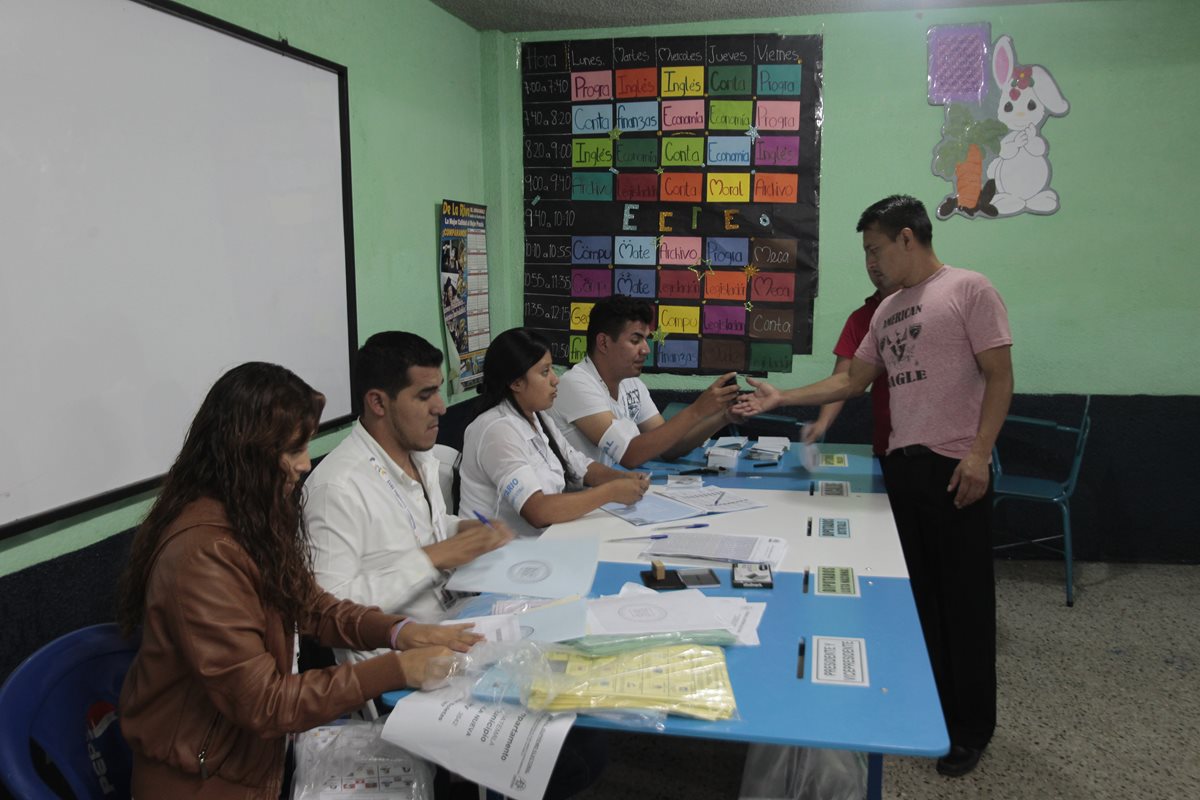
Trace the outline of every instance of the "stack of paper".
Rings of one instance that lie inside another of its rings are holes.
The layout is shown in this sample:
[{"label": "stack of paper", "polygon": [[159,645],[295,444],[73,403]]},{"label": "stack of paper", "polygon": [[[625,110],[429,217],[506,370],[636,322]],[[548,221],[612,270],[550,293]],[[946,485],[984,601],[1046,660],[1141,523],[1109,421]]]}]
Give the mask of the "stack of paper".
[{"label": "stack of paper", "polygon": [[652,545],[641,554],[645,557],[673,556],[734,563],[740,562],[769,563],[777,570],[786,552],[787,546],[785,540],[775,537],[742,536],[684,531],[672,531],[666,538],[653,541]]},{"label": "stack of paper", "polygon": [[602,506],[603,510],[636,526],[658,524],[710,514],[733,512],[765,507],[764,505],[719,487],[700,486],[696,487],[668,487],[666,495],[650,491],[638,502],[629,506],[613,503]]},{"label": "stack of paper", "polygon": [[762,461],[779,461],[790,447],[790,440],[785,437],[769,436],[759,437],[755,444],[749,450],[746,457],[751,460]]},{"label": "stack of paper", "polygon": [[711,597],[696,589],[658,592],[638,584],[627,583],[618,595],[588,600],[588,635],[631,635],[703,630],[729,630],[741,645],[758,645],[757,628],[766,607],[766,603],[749,603],[738,597]]},{"label": "stack of paper", "polygon": [[536,678],[531,685],[528,702],[530,708],[554,712],[565,711],[619,709],[660,711],[708,720],[730,719],[736,708],[723,650],[719,647],[679,645],[600,657],[567,652],[549,652],[546,657],[550,662],[549,676]]}]

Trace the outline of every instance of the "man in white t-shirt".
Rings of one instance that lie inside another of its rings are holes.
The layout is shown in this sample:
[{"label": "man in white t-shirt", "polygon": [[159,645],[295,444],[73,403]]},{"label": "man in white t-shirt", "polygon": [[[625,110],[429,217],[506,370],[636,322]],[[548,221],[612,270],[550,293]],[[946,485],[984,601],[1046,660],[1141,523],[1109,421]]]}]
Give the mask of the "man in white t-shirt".
[{"label": "man in white t-shirt", "polygon": [[601,464],[634,468],[655,458],[674,459],[691,451],[724,425],[737,421],[729,409],[737,394],[736,372],[723,374],[691,404],[666,421],[656,407],[644,382],[639,377],[649,350],[648,339],[654,314],[649,303],[618,295],[597,302],[591,310],[587,334],[587,356],[562,376],[551,412],[553,420],[573,447]]},{"label": "man in white t-shirt", "polygon": [[[462,520],[448,513],[438,483],[438,461],[430,452],[437,438],[439,421],[446,409],[440,396],[442,352],[417,335],[401,332],[381,332],[370,337],[357,354],[354,370],[354,393],[361,402],[361,414],[346,438],[323,459],[306,480],[305,520],[308,527],[317,583],[339,596],[422,621],[442,620],[449,599],[443,587],[449,571],[507,543],[514,534],[499,521],[489,528],[476,520]],[[371,654],[334,650],[338,660],[361,660]]]},{"label": "man in white t-shirt", "polygon": [[951,743],[950,752],[937,761],[937,772],[955,778],[973,770],[992,736],[996,722],[995,601],[991,525],[990,455],[1012,397],[1011,334],[1003,301],[984,275],[942,264],[932,249],[932,226],[924,207],[915,197],[888,196],[865,210],[858,223],[868,267],[902,288],[881,301],[847,371],[806,387],[781,391],[764,382],[751,380],[757,392],[740,400],[736,410],[749,415],[783,405],[817,405],[860,395],[885,372],[890,390],[891,434],[882,467]]}]

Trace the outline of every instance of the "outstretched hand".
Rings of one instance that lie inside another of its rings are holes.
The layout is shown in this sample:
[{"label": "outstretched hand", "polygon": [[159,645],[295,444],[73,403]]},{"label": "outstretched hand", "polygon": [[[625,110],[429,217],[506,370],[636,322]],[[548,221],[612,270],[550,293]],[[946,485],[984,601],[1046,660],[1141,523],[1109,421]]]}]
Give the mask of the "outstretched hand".
[{"label": "outstretched hand", "polygon": [[741,395],[731,409],[732,413],[745,417],[753,416],[770,410],[781,404],[782,396],[779,390],[766,381],[761,381],[747,377],[747,382],[756,389],[752,394],[745,394]]},{"label": "outstretched hand", "polygon": [[475,644],[484,639],[482,635],[472,632],[470,623],[441,625],[410,622],[402,626],[396,637],[396,649],[403,650],[435,646],[444,647],[457,652],[466,652]]},{"label": "outstretched hand", "polygon": [[424,547],[424,551],[436,568],[444,570],[456,568],[472,561],[479,556],[503,546],[513,539],[515,534],[502,522],[494,519],[490,525],[470,522],[463,523],[457,533],[447,539]]}]

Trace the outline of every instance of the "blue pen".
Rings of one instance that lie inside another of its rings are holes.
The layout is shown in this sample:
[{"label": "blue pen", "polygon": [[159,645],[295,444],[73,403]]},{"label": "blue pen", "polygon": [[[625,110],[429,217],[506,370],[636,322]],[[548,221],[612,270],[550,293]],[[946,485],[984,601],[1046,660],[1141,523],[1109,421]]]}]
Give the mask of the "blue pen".
[{"label": "blue pen", "polygon": [[653,529],[657,531],[686,530],[691,529],[704,528],[709,527],[709,523],[694,523],[685,525],[666,527]]},{"label": "blue pen", "polygon": [[490,528],[494,528],[491,523],[486,517],[476,510],[473,513],[474,515],[481,523]]},{"label": "blue pen", "polygon": [[623,542],[630,541],[653,540],[668,539],[668,534],[655,534],[657,535],[637,536],[605,540],[608,542]]}]

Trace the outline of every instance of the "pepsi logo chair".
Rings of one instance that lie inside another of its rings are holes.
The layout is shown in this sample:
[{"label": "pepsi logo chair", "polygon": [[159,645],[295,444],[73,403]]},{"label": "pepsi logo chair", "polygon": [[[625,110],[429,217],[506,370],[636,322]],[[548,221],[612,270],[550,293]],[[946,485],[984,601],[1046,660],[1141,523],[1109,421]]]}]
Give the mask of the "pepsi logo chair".
[{"label": "pepsi logo chair", "polygon": [[31,755],[31,739],[47,755],[78,800],[115,800],[130,796],[131,755],[117,721],[117,703],[122,683],[140,642],[124,638],[114,623],[86,627],[64,635],[38,650],[15,669],[0,690],[0,781],[14,797],[23,800],[58,800],[59,795],[42,779]]}]

